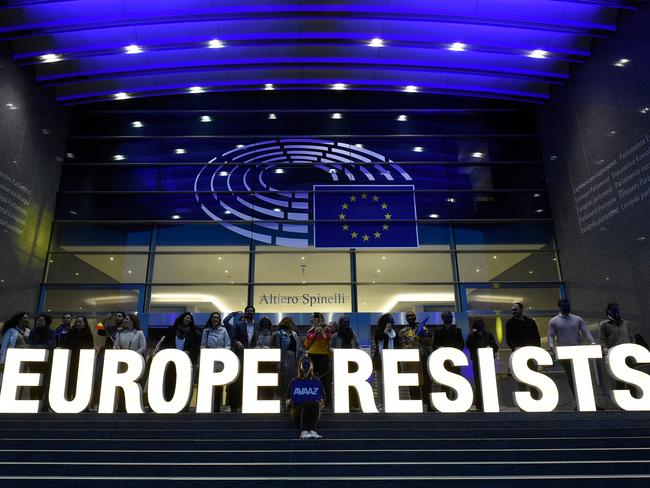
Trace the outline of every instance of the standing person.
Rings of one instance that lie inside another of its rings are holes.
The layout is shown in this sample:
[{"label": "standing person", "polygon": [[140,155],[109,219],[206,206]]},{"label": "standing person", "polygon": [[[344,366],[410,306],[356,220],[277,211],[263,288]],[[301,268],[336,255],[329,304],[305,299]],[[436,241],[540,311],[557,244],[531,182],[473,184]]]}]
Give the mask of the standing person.
[{"label": "standing person", "polygon": [[304,349],[309,356],[314,366],[314,373],[322,381],[324,389],[325,402],[326,408],[331,408],[332,388],[332,381],[329,346],[332,335],[330,330],[326,326],[322,313],[318,312],[314,312],[311,317],[311,326],[307,334],[304,344]]},{"label": "standing person", "polygon": [[[350,325],[350,318],[343,314],[339,319],[336,333],[332,337],[330,343],[330,349],[359,349],[360,347],[357,337]],[[351,390],[349,397],[351,411],[360,411],[360,401],[356,389]]]},{"label": "standing person", "polygon": [[[50,351],[54,348],[55,342],[55,332],[50,328],[52,321],[52,316],[41,314],[35,317],[34,327],[26,340],[27,348],[38,348]],[[33,363],[29,364],[29,371],[32,373],[39,373],[43,375],[43,380],[42,385],[30,388],[30,399],[42,400],[41,408],[47,408],[47,394],[49,387],[50,373],[50,369],[52,362],[52,357],[50,353],[45,363]]]},{"label": "standing person", "polygon": [[128,314],[120,325],[116,333],[113,349],[130,350],[135,351],[146,359],[146,340],[143,332],[141,328],[140,322],[137,316],[133,314]]},{"label": "standing person", "polygon": [[[249,304],[244,310],[244,315],[239,317],[238,321],[232,329],[231,340],[231,348],[240,359],[241,371],[243,371],[243,362],[244,350],[249,348],[252,349],[256,348],[259,332],[259,326],[255,319],[255,307]],[[241,411],[243,382],[243,374],[240,374],[236,380],[229,387],[229,399],[230,407],[232,412],[236,412]],[[235,315],[240,315],[238,311],[236,314],[229,314],[223,322],[230,327],[230,319]]]},{"label": "standing person", "polygon": [[339,318],[338,325],[336,328],[336,332],[332,335],[330,342],[330,348],[333,349],[339,348],[346,349],[358,349],[360,346],[356,335],[350,325],[350,319],[345,314]]},{"label": "standing person", "polygon": [[472,327],[473,331],[467,336],[466,345],[470,353],[472,364],[475,386],[475,403],[477,410],[483,410],[483,403],[478,356],[477,350],[480,348],[491,347],[495,355],[498,351],[499,347],[494,337],[490,332],[485,330],[485,323],[483,319],[479,317],[473,321]]},{"label": "standing person", "polygon": [[64,313],[62,316],[62,321],[60,325],[55,329],[55,347],[61,347],[64,340],[65,336],[69,331],[72,326],[72,315],[69,313]]},{"label": "standing person", "polygon": [[279,370],[279,384],[278,388],[281,393],[287,391],[290,379],[294,376],[297,366],[297,359],[302,356],[302,350],[301,343],[295,330],[295,325],[291,317],[284,317],[280,322],[278,326],[278,330],[274,333],[271,344],[271,348],[279,348],[281,351],[281,360]]},{"label": "standing person", "polygon": [[[272,325],[271,320],[265,316],[259,320],[259,330],[255,349],[268,349],[271,347],[272,337]],[[259,388],[259,398],[263,400],[275,399],[276,388],[274,387],[265,386]],[[277,373],[277,364],[270,362],[261,362],[258,369],[260,373]],[[281,391],[278,397],[281,397]]]},{"label": "standing person", "polygon": [[23,348],[27,347],[27,339],[30,333],[29,326],[29,315],[25,312],[18,312],[5,322],[2,329],[2,344],[0,348],[0,371],[3,371],[6,359],[7,350],[10,348]]},{"label": "standing person", "polygon": [[[629,343],[636,343],[635,337],[630,327],[629,322],[623,319],[621,315],[620,307],[618,303],[609,303],[605,309],[607,319],[599,323],[599,343],[602,349],[604,358],[608,354],[609,350],[617,345]],[[614,379],[614,384],[616,389],[622,389],[626,388],[625,383]]]},{"label": "standing person", "polygon": [[[571,313],[571,305],[568,299],[562,299],[557,302],[561,312],[550,320],[548,326],[548,346],[553,357],[557,358],[556,347],[561,346],[573,346],[581,344],[581,334],[591,345],[596,344],[582,317],[575,315]],[[559,360],[565,372],[570,389],[575,399],[575,393],[574,378],[570,360]]]},{"label": "standing person", "polygon": [[513,315],[506,323],[506,343],[513,353],[518,347],[532,346],[541,347],[540,334],[535,320],[525,315],[524,314],[524,307],[522,303],[513,303],[511,310]]},{"label": "standing person", "polygon": [[[418,324],[416,320],[416,315],[414,311],[410,311],[406,313],[406,325],[399,330],[399,348],[404,349],[416,349],[420,354],[420,337],[418,337]],[[422,396],[420,387],[423,383],[422,371],[419,363],[411,362],[407,362],[402,365],[403,372],[408,373],[417,373],[419,386],[408,386],[410,400],[421,400]]]},{"label": "standing person", "polygon": [[[62,347],[71,351],[70,356],[69,378],[67,384],[67,399],[72,400],[76,392],[77,381],[79,368],[80,352],[83,349],[94,349],[94,341],[87,318],[83,316],[77,316],[74,320],[74,324],[66,334],[62,343]],[[100,388],[100,384],[95,384],[95,391],[99,392]],[[94,398],[92,403],[97,404]]]},{"label": "standing person", "polygon": [[299,438],[303,439],[316,438],[322,438],[315,430],[319,419],[323,401],[323,385],[320,379],[314,373],[314,365],[309,357],[305,356],[301,360],[296,377],[290,381],[287,393],[287,405],[291,410],[291,418],[300,426],[300,433]]},{"label": "standing person", "polygon": [[[218,312],[213,312],[210,316],[203,330],[200,347],[210,349],[230,349],[231,343],[228,333],[221,320],[221,314]],[[213,412],[220,412],[224,386],[219,386],[215,388],[213,400]],[[218,363],[218,372],[223,371],[223,363]]]},{"label": "standing person", "polygon": [[394,349],[398,348],[398,342],[397,333],[394,328],[394,319],[390,313],[386,313],[381,316],[378,321],[374,336],[373,368],[377,386],[377,392],[380,404],[383,404],[383,387],[382,364],[382,353],[384,349]]},{"label": "standing person", "polygon": [[[160,349],[175,349],[183,351],[187,353],[194,368],[198,363],[201,337],[196,329],[193,315],[188,312],[184,312],[177,317],[173,325],[166,330],[160,342]],[[172,398],[175,390],[176,378],[176,372],[174,368],[170,368],[165,375],[164,386],[164,396],[168,401]],[[189,408],[188,404],[185,408]]]},{"label": "standing person", "polygon": [[[454,320],[452,312],[448,311],[444,311],[441,316],[443,322],[442,327],[439,327],[435,330],[433,342],[433,348],[435,350],[441,347],[451,347],[456,348],[462,351],[465,345],[461,330],[453,323]],[[454,392],[452,388],[443,385],[441,389],[446,392],[448,397],[451,399]],[[450,366],[448,369],[456,374],[460,374],[461,368],[457,366]]]},{"label": "standing person", "polygon": [[[506,343],[512,352],[521,347],[532,346],[541,347],[541,342],[538,327],[534,319],[524,315],[524,304],[517,302],[511,306],[512,317],[506,323]],[[538,390],[529,385],[523,385],[519,382],[518,387],[519,391],[524,390],[530,391],[534,399],[539,399],[539,394]]]},{"label": "standing person", "polygon": [[605,311],[607,319],[599,323],[599,343],[602,348],[604,357],[608,354],[609,350],[617,345],[636,342],[635,337],[631,329],[628,321],[622,318],[620,307],[618,303],[609,303]]}]

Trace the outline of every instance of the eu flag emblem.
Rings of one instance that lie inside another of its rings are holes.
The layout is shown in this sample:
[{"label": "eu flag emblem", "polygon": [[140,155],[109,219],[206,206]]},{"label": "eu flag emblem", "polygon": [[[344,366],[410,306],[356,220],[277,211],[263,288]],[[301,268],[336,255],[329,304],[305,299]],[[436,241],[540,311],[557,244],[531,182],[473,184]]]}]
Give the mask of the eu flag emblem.
[{"label": "eu flag emblem", "polygon": [[357,248],[394,247],[399,248],[418,247],[417,219],[416,215],[414,185],[314,185],[314,246],[324,248]]}]

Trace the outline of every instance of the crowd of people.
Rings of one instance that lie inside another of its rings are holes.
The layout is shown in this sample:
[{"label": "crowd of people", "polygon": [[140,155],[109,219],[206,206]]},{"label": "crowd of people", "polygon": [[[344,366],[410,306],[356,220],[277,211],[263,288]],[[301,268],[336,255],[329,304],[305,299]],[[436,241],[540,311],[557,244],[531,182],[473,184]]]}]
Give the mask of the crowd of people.
[{"label": "crowd of people", "polygon": [[[97,378],[101,375],[103,352],[109,348],[135,351],[149,361],[159,350],[173,348],[185,351],[196,369],[201,348],[230,348],[242,361],[245,349],[276,348],[281,350],[280,365],[263,365],[261,372],[277,372],[279,376],[278,388],[261,387],[261,399],[281,399],[299,425],[301,438],[317,438],[316,425],[322,409],[330,409],[332,404],[332,350],[339,348],[360,348],[359,341],[351,326],[349,317],[344,315],[336,322],[326,323],[321,313],[313,313],[305,337],[301,338],[291,317],[284,317],[275,328],[267,316],[256,319],[255,307],[247,306],[243,312],[233,312],[223,318],[219,312],[211,313],[204,327],[198,326],[190,312],[180,313],[172,326],[165,330],[153,349],[149,350],[137,315],[120,312],[112,313],[96,326],[97,335],[106,337],[105,342],[99,349],[96,372]],[[382,399],[381,354],[384,349],[418,349],[422,364],[403,363],[403,372],[418,373],[419,386],[408,386],[409,398],[422,400],[429,411],[433,410],[429,393],[433,390],[432,380],[426,372],[426,360],[431,353],[442,346],[468,350],[474,373],[476,408],[482,410],[480,379],[477,356],[477,349],[491,347],[496,356],[499,347],[494,335],[486,330],[485,321],[479,316],[472,321],[470,333],[465,338],[454,322],[454,315],[448,311],[441,314],[442,324],[417,323],[415,311],[406,312],[406,324],[397,329],[391,313],[383,314],[378,320],[373,337],[372,358],[378,397]],[[72,351],[70,373],[67,390],[69,397],[74,396],[80,350],[96,347],[87,317],[64,314],[60,325],[52,329],[52,317],[43,313],[36,316],[31,330],[29,313],[19,312],[6,321],[2,329],[2,345],[0,349],[0,374],[3,370],[8,348],[66,348]],[[547,340],[549,351],[553,354],[557,346],[579,345],[583,340],[591,344],[597,343],[582,318],[571,313],[569,300],[559,300],[559,313],[549,321]],[[524,346],[542,346],[536,320],[525,315],[523,303],[515,303],[505,329],[505,340],[511,351]],[[611,302],[606,309],[607,318],[600,325],[599,341],[605,356],[609,349],[619,344],[642,341],[642,337],[633,333],[628,322],[622,318],[619,305]],[[213,411],[241,411],[242,379],[240,374],[238,379],[226,388],[218,387],[215,392]],[[43,385],[29,389],[29,398],[42,399],[47,409],[47,373]],[[164,392],[167,398],[172,398],[176,380],[173,368],[165,374]],[[561,360],[570,388],[574,393],[573,375],[569,361]],[[353,390],[350,401],[352,410],[359,409],[359,401]],[[43,365],[30,366],[31,371],[44,373],[50,369]],[[453,398],[455,390],[443,386],[449,397]],[[98,392],[94,396],[90,411],[98,404]],[[459,374],[460,368],[452,365],[451,370]]]}]

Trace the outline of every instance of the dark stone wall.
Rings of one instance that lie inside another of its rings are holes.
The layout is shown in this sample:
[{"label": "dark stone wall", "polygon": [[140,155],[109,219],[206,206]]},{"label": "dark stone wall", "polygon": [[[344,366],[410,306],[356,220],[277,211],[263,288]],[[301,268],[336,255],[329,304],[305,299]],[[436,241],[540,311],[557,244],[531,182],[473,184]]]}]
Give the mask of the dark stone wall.
[{"label": "dark stone wall", "polygon": [[593,47],[593,57],[583,65],[574,66],[569,83],[552,91],[551,101],[539,111],[540,134],[564,279],[567,283],[567,292],[575,311],[591,321],[603,320],[606,303],[616,300],[621,304],[624,316],[633,320],[646,339],[650,338],[650,193],[650,31],[650,5],[646,4],[637,11],[625,12],[619,20],[618,31],[610,39],[596,41]]},{"label": "dark stone wall", "polygon": [[18,310],[33,312],[36,308],[46,259],[56,196],[67,135],[67,119],[65,113],[57,108],[52,97],[35,83],[33,73],[20,68],[13,62],[10,49],[6,44],[0,44],[0,283],[0,321],[4,321],[8,315]]}]

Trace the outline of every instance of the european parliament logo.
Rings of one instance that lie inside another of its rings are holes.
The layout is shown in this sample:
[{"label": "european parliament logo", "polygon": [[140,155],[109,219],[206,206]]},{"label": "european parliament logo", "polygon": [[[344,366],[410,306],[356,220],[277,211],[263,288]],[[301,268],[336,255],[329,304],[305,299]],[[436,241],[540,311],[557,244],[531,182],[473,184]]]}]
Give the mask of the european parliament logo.
[{"label": "european parliament logo", "polygon": [[313,196],[314,222],[314,246],[322,248],[355,248],[418,247],[418,236],[414,189],[414,185],[315,185]]}]

